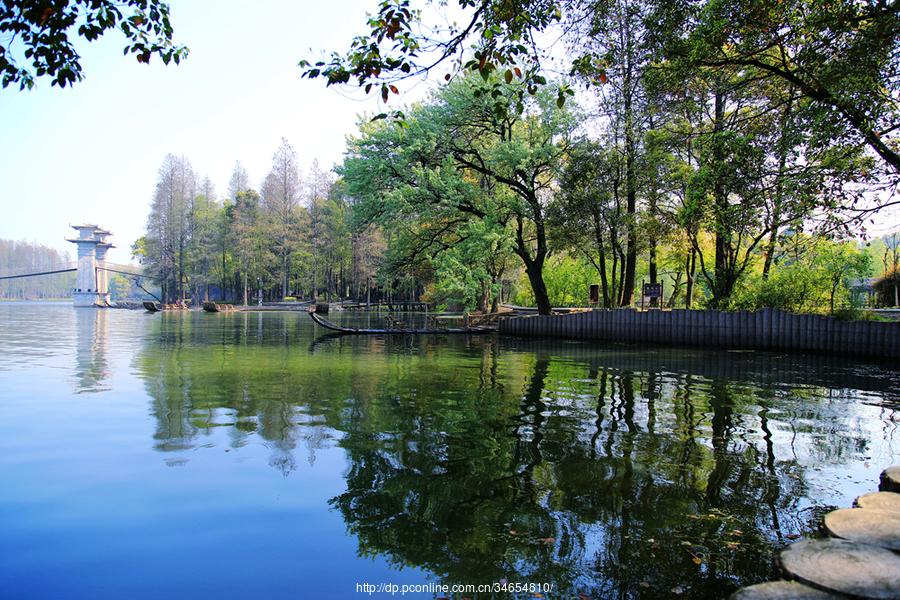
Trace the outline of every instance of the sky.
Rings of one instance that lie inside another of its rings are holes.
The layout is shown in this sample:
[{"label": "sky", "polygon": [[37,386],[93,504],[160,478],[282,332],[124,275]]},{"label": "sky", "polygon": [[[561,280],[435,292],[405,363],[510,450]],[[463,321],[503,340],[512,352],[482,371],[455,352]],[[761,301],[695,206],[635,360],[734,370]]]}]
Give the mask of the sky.
[{"label": "sky", "polygon": [[[95,223],[113,232],[112,262],[130,262],[130,245],[142,235],[159,168],[166,154],[186,155],[200,176],[209,176],[221,198],[237,159],[249,172],[251,184],[258,187],[270,167],[272,156],[283,137],[295,147],[304,174],[315,158],[326,169],[340,162],[347,135],[355,133],[359,113],[376,114],[384,110],[377,99],[326,87],[323,81],[300,79],[299,60],[321,56],[321,51],[346,50],[353,36],[364,33],[366,12],[374,10],[375,0],[339,0],[332,2],[260,0],[250,3],[233,0],[181,0],[171,4],[175,41],[190,47],[190,57],[179,65],[164,66],[154,55],[150,65],[139,64],[132,55],[123,57],[124,37],[112,31],[96,42],[78,44],[85,80],[63,90],[41,79],[31,92],[9,87],[0,92],[0,238],[32,241],[75,253],[64,238],[73,234],[68,224]],[[428,93],[427,84],[410,85],[389,106],[419,99]]]}]

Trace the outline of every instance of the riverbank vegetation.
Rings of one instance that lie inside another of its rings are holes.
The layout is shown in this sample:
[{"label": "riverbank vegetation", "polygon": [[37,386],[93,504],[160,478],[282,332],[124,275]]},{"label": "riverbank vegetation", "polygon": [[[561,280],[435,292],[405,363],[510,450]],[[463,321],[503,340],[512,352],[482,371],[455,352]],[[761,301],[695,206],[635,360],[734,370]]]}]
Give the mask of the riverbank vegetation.
[{"label": "riverbank vegetation", "polygon": [[[73,267],[71,255],[37,243],[0,239],[0,275],[13,275],[19,273],[39,272],[45,270]],[[3,280],[0,283],[0,300],[56,300],[70,297],[75,278],[74,273],[63,273],[46,276]]]},{"label": "riverbank vegetation", "polygon": [[[663,283],[663,306],[752,309],[767,306],[799,311],[828,312],[872,300],[891,305],[889,283],[870,281],[874,277],[897,278],[897,235],[872,240],[865,227],[872,217],[896,204],[898,111],[898,10],[883,3],[721,0],[705,2],[459,2],[469,24],[450,30],[419,28],[421,16],[407,0],[380,2],[367,34],[356,39],[347,53],[304,63],[306,76],[379,94],[386,104],[410,77],[444,73],[446,81],[421,102],[362,117],[341,164],[330,174],[317,167],[301,179],[295,150],[285,141],[274,155],[271,171],[255,190],[238,164],[223,200],[217,202],[211,183],[195,176],[187,159],[169,156],[162,166],[147,231],[134,251],[162,283],[165,297],[216,295],[238,301],[292,297],[354,298],[361,301],[402,297],[488,310],[503,302],[533,305],[546,314],[552,305],[587,304],[589,285],[598,284],[600,307],[641,305],[641,282]],[[550,35],[568,50],[543,42]]]}]

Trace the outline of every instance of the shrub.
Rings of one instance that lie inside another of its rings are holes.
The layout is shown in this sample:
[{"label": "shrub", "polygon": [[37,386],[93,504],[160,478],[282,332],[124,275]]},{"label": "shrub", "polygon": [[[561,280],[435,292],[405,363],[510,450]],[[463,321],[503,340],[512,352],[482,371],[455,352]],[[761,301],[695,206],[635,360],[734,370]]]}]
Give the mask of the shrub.
[{"label": "shrub", "polygon": [[876,281],[874,285],[878,306],[898,306],[898,296],[900,296],[900,270],[894,270]]}]

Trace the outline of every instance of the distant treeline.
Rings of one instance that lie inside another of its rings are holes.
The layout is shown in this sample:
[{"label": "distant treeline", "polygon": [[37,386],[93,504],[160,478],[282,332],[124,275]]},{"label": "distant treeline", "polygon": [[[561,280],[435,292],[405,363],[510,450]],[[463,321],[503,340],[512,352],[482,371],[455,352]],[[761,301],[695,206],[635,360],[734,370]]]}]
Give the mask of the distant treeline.
[{"label": "distant treeline", "polygon": [[[37,272],[66,264],[73,260],[70,255],[44,245],[29,242],[0,239],[0,275],[29,271]],[[31,300],[56,299],[70,297],[76,273],[64,273],[62,274],[6,280],[0,280],[0,299]]]},{"label": "distant treeline", "polygon": [[[502,302],[535,305],[527,269],[516,263],[508,237],[511,227],[502,220],[481,228],[424,210],[415,192],[388,194],[381,160],[392,152],[376,152],[362,160],[358,150],[349,153],[337,179],[314,164],[305,178],[300,174],[295,150],[284,140],[273,157],[272,169],[256,191],[241,163],[236,164],[224,197],[218,196],[210,179],[198,176],[187,157],[166,156],[160,169],[145,235],[135,242],[133,252],[156,283],[165,301],[190,297],[195,303],[206,299],[248,303],[286,299],[425,300],[440,306],[490,309]],[[793,230],[779,235],[768,275],[765,268],[765,253],[749,255],[750,266],[725,307],[754,310],[765,306],[797,312],[832,312],[847,305],[896,305],[894,285],[883,290],[867,278],[880,276],[887,282],[897,270],[900,236],[896,232],[863,244],[856,240],[838,241]],[[577,207],[549,223],[548,238],[555,250],[540,271],[549,301],[556,306],[587,305],[589,286],[603,280],[604,265],[621,267],[621,260],[592,261],[593,255],[572,242],[573,229],[585,216]],[[693,247],[663,236],[655,254],[644,246],[638,257],[636,280],[662,281],[665,307],[714,306],[712,288],[689,269],[686,280],[683,257],[701,250],[716,254],[709,235]],[[393,173],[410,173],[410,168],[396,168]],[[631,303],[640,303],[637,291]]]},{"label": "distant treeline", "polygon": [[209,178],[198,177],[187,157],[167,156],[160,168],[145,235],[136,242],[132,250],[161,288],[161,295],[166,301],[188,297],[194,300],[221,299],[242,303],[298,297],[309,298],[353,297],[373,300],[415,296],[422,288],[407,281],[388,281],[388,285],[377,285],[376,273],[384,245],[376,228],[353,228],[347,200],[332,176],[314,164],[306,178],[301,177],[295,150],[284,140],[274,156],[271,170],[258,191],[251,186],[246,170],[237,162],[224,199],[219,199]]}]

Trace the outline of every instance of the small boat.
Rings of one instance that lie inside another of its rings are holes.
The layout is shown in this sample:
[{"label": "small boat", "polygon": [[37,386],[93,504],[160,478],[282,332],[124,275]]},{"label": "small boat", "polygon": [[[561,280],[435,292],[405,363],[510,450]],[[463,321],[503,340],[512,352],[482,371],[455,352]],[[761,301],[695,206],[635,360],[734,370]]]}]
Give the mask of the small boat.
[{"label": "small boat", "polygon": [[389,328],[356,328],[340,326],[331,322],[317,314],[314,310],[310,310],[308,314],[316,324],[326,329],[343,334],[361,334],[365,335],[382,334],[428,335],[433,334],[485,334],[497,332],[497,328],[481,326],[477,327],[447,328],[408,328],[396,323]]},{"label": "small boat", "polygon": [[235,306],[230,304],[218,303],[206,301],[207,302],[203,302],[203,310],[207,312],[215,313],[222,312],[228,312],[236,310]]},{"label": "small boat", "polygon": [[144,308],[150,313],[154,313],[162,311],[170,311],[189,310],[188,304],[183,301],[169,304],[164,304],[156,301],[144,300],[142,303]]}]

